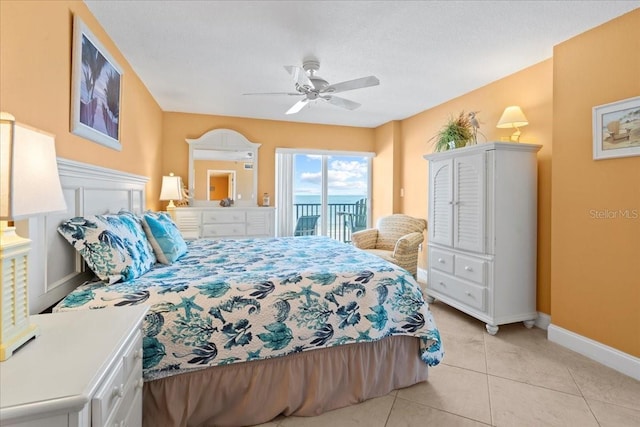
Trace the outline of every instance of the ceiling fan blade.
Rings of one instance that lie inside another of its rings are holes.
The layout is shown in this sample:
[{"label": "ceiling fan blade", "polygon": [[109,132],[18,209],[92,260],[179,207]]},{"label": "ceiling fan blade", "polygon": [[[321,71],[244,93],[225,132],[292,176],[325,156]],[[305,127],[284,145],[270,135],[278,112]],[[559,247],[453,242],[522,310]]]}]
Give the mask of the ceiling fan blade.
[{"label": "ceiling fan blade", "polygon": [[284,66],[285,70],[291,75],[294,81],[298,86],[303,87],[307,87],[311,89],[315,88],[313,84],[307,75],[306,72],[303,68],[296,66]]},{"label": "ceiling fan blade", "polygon": [[297,92],[269,92],[265,93],[244,93],[241,95],[304,95],[304,94]]},{"label": "ceiling fan blade", "polygon": [[372,76],[365,77],[329,85],[322,90],[323,93],[335,93],[362,88],[379,85],[379,81],[377,77]]},{"label": "ceiling fan blade", "polygon": [[350,100],[339,97],[333,96],[323,96],[322,98],[326,100],[330,103],[337,106],[351,110],[358,108],[361,104],[358,103]]},{"label": "ceiling fan blade", "polygon": [[294,114],[298,112],[308,104],[309,100],[306,98],[304,99],[299,101],[290,108],[285,114],[290,115],[290,114]]}]

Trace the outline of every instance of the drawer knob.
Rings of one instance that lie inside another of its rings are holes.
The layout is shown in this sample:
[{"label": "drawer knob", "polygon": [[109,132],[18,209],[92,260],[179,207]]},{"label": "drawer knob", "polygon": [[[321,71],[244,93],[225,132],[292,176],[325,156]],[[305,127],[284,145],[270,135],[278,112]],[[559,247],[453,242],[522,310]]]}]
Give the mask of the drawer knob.
[{"label": "drawer knob", "polygon": [[142,389],[144,384],[144,380],[141,378],[136,382],[136,386],[134,386],[138,389]]},{"label": "drawer knob", "polygon": [[470,297],[472,296],[471,293],[472,292],[466,291],[465,294]]},{"label": "drawer knob", "polygon": [[141,349],[137,350],[136,350],[134,354],[134,359],[137,360],[142,359],[143,355],[143,350]]},{"label": "drawer knob", "polygon": [[469,272],[473,271],[472,267],[468,266],[465,266],[464,269]]},{"label": "drawer knob", "polygon": [[439,284],[441,286],[446,287],[446,284],[444,282],[440,281]]},{"label": "drawer knob", "polygon": [[446,261],[442,258],[438,258],[438,262],[444,264],[445,262]]},{"label": "drawer knob", "polygon": [[118,385],[120,386],[115,386],[112,393],[114,397],[122,398],[124,395],[124,385],[122,384]]}]

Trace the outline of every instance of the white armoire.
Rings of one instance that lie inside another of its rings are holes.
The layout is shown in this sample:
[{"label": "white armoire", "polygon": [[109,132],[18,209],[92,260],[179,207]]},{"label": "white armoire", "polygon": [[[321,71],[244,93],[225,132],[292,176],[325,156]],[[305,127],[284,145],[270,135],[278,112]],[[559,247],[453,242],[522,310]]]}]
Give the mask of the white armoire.
[{"label": "white armoire", "polygon": [[493,142],[423,156],[429,161],[428,234],[428,280],[426,292],[430,300],[437,299],[485,322],[487,331],[493,335],[497,333],[499,325],[521,321],[528,327],[532,327],[537,316],[536,303],[537,196],[537,151],[542,147],[533,144]]}]

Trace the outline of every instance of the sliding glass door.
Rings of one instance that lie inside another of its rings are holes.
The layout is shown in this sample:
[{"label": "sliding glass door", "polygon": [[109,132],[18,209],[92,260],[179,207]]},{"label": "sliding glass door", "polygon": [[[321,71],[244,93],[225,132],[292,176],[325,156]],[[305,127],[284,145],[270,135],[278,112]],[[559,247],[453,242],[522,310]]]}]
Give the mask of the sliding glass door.
[{"label": "sliding glass door", "polygon": [[[290,162],[291,170],[289,171],[291,184],[287,190],[279,186],[278,191],[290,191],[290,197],[276,197],[283,201],[290,200],[287,207],[278,202],[278,215],[286,214],[290,208],[289,221],[283,221],[280,217],[277,223],[285,228],[278,235],[286,235],[286,228],[293,230],[293,235],[324,235],[346,242],[350,241],[351,233],[368,226],[370,203],[370,181],[371,153],[337,152],[307,152],[300,150],[286,153],[291,156]],[[278,177],[283,172],[277,167]]]}]

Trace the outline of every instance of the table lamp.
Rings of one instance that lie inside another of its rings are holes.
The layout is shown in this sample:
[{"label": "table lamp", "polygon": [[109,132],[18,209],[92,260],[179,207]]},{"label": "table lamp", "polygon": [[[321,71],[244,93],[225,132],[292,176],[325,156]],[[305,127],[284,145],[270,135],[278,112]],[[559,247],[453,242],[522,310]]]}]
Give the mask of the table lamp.
[{"label": "table lamp", "polygon": [[512,128],[517,130],[511,135],[510,140],[514,142],[518,142],[521,134],[519,127],[525,126],[529,123],[526,117],[519,106],[510,106],[505,109],[496,126],[498,128]]},{"label": "table lamp", "polygon": [[10,114],[1,111],[0,116],[0,270],[3,291],[0,295],[0,361],[8,359],[19,348],[32,338],[38,335],[37,327],[29,323],[28,286],[28,254],[30,250],[30,240],[17,235],[13,226],[9,226],[8,221],[15,221],[47,213],[67,210],[59,178],[56,159],[54,136],[15,122],[15,118]]},{"label": "table lamp", "polygon": [[170,176],[163,176],[160,198],[161,201],[169,201],[169,204],[167,206],[167,210],[173,218],[173,212],[176,207],[173,200],[181,201],[183,197],[182,188],[182,181],[180,177],[170,173]]}]

